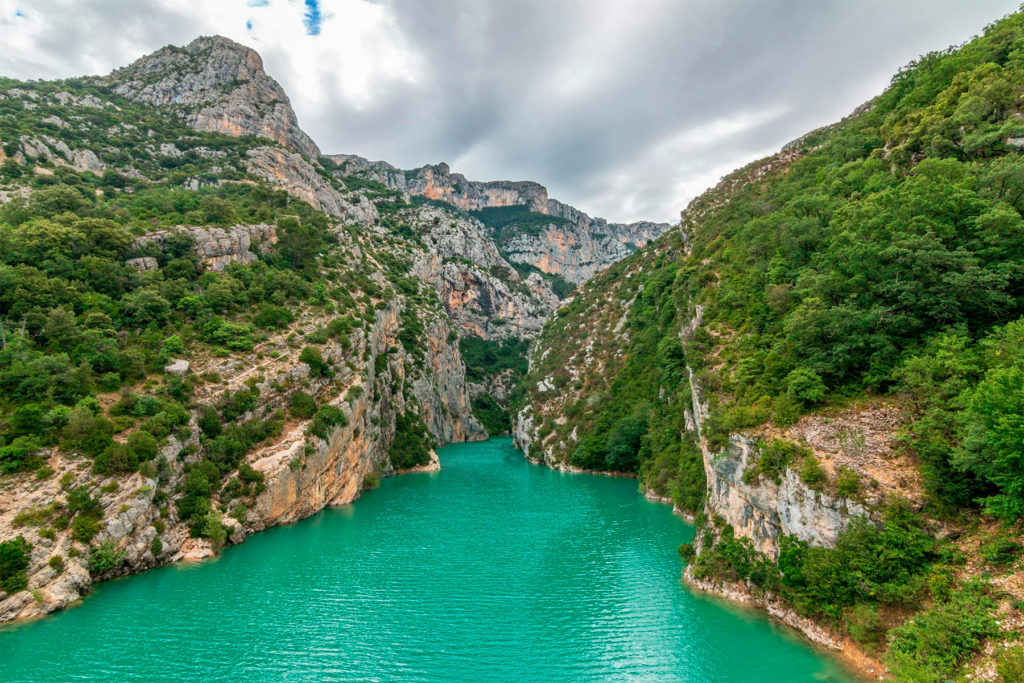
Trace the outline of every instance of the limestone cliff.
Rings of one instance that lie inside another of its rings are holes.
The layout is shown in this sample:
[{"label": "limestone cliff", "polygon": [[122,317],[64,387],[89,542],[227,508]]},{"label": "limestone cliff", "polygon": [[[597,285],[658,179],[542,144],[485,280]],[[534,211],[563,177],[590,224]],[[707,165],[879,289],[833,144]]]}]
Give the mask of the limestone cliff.
[{"label": "limestone cliff", "polygon": [[478,221],[432,207],[421,207],[409,212],[408,218],[412,227],[421,237],[426,248],[414,263],[412,272],[436,289],[447,312],[459,327],[463,335],[489,339],[530,336],[535,335],[557,306],[558,298],[538,274],[532,273],[525,279],[503,258],[493,241],[484,234],[484,228]]},{"label": "limestone cliff", "polygon": [[247,151],[249,172],[283,189],[289,194],[302,200],[327,214],[340,217],[347,221],[366,226],[373,224],[378,217],[377,209],[366,197],[358,193],[349,193],[346,197],[318,173],[314,164],[299,154],[275,147],[261,147]]},{"label": "limestone cliff", "polygon": [[319,156],[319,149],[299,127],[288,98],[281,86],[264,71],[261,56],[255,51],[221,36],[199,37],[184,47],[168,46],[112,73],[108,79],[118,94],[154,105],[172,107],[196,130],[224,133],[232,136],[249,135],[267,138],[312,160]]},{"label": "limestone cliff", "polygon": [[693,406],[691,436],[699,440],[707,484],[705,510],[709,516],[716,516],[732,527],[737,538],[750,538],[755,549],[774,560],[778,554],[780,536],[791,535],[812,545],[832,547],[853,519],[869,516],[869,508],[861,502],[812,489],[791,466],[785,468],[778,482],[762,475],[749,479],[743,476],[755,467],[759,452],[758,440],[739,434],[729,434],[727,446],[721,452],[709,447],[707,439],[701,436],[700,429],[709,412],[700,387],[690,372],[690,383]]},{"label": "limestone cliff", "polygon": [[643,221],[629,224],[611,223],[601,218],[593,218],[579,210],[549,197],[545,187],[535,182],[523,181],[470,181],[460,174],[451,172],[447,164],[428,165],[411,171],[403,171],[381,161],[373,162],[357,156],[340,154],[328,157],[339,166],[337,173],[343,176],[353,175],[376,181],[412,196],[444,202],[464,211],[477,211],[499,207],[525,207],[529,212],[555,218],[541,231],[519,231],[502,248],[509,260],[531,265],[546,273],[558,275],[573,283],[583,282],[603,268],[623,258],[669,229],[669,224]]},{"label": "limestone cliff", "polygon": [[[355,332],[349,352],[330,342],[324,355],[337,370],[336,377],[316,378],[288,345],[285,333],[274,336],[243,359],[196,358],[195,372],[216,375],[219,381],[202,389],[198,398],[209,401],[226,391],[252,386],[259,390],[259,404],[241,418],[266,417],[287,406],[292,387],[333,397],[328,402],[341,408],[347,419],[322,439],[308,434],[309,421],[288,422],[280,435],[245,458],[252,468],[263,475],[265,487],[240,518],[223,517],[233,543],[242,542],[249,533],[307,517],[330,505],[341,505],[357,499],[368,474],[388,475],[395,472],[387,456],[397,413],[418,409],[437,443],[486,438],[486,433],[468,411],[469,396],[459,349],[448,342],[451,326],[440,318],[427,328],[425,362],[413,376],[406,376],[409,357],[399,341],[401,304],[378,310],[369,328]],[[172,467],[165,482],[139,474],[103,477],[98,482],[79,457],[54,448],[47,459],[55,474],[42,482],[32,475],[7,477],[3,482],[5,494],[0,510],[0,539],[23,534],[33,546],[27,591],[0,596],[0,622],[39,616],[63,608],[82,597],[96,580],[134,573],[172,561],[206,557],[215,553],[208,540],[190,537],[188,526],[177,518],[177,511],[156,496],[159,491],[173,488],[183,480],[186,465],[197,457],[198,431],[193,420],[186,441],[172,436],[160,453]],[[122,560],[116,569],[100,574],[90,573],[87,554],[82,554],[69,528],[46,532],[22,521],[27,513],[44,510],[62,500],[69,489],[99,484],[103,523],[94,543],[112,542]],[[61,557],[65,567],[58,572],[49,562],[51,557]],[[258,360],[264,353],[278,354],[274,360]],[[388,360],[382,367],[374,361],[380,356]],[[299,324],[315,324],[315,319],[306,319]]]},{"label": "limestone cliff", "polygon": [[[191,227],[179,226],[175,229],[154,231],[135,239],[135,248],[138,252],[147,253],[155,249],[162,252],[166,243],[175,233],[184,234],[193,241],[197,253],[208,270],[221,271],[230,263],[250,264],[258,260],[258,254],[270,249],[277,241],[275,227],[266,223],[253,225],[236,225],[224,228],[216,227]],[[127,264],[141,270],[149,270],[157,267],[157,259],[152,256],[141,256],[127,260]]]}]

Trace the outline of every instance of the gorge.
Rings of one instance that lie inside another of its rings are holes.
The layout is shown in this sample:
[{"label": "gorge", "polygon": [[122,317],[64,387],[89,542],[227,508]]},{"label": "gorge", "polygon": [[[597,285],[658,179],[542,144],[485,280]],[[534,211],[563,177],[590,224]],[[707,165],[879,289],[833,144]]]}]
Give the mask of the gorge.
[{"label": "gorge", "polygon": [[[0,670],[5,680],[135,677],[277,678],[299,676],[472,680],[502,670],[521,680],[639,678],[666,680],[1018,680],[1024,674],[1023,483],[1020,464],[1024,322],[1024,15],[1018,11],[963,46],[926,55],[897,74],[885,91],[836,124],[816,130],[727,176],[687,206],[678,224],[605,221],[554,199],[535,181],[472,181],[443,163],[406,170],[351,154],[322,154],[254,50],[217,35],[162,49],[104,77],[0,82],[0,618]],[[703,592],[757,607],[802,634],[803,639]]]},{"label": "gorge", "polygon": [[37,623],[0,631],[6,656],[0,660],[0,677],[10,682],[48,679],[107,680],[145,670],[147,680],[218,679],[345,678],[358,676],[411,680],[470,680],[500,676],[527,681],[632,677],[687,681],[748,680],[765,671],[778,671],[773,680],[852,681],[838,666],[757,616],[732,610],[680,588],[676,542],[691,531],[665,508],[638,497],[631,480],[565,475],[527,464],[506,439],[448,446],[440,451],[441,472],[391,478],[353,505],[327,510],[294,526],[270,530],[204,564],[166,567],[102,586],[81,607]]}]

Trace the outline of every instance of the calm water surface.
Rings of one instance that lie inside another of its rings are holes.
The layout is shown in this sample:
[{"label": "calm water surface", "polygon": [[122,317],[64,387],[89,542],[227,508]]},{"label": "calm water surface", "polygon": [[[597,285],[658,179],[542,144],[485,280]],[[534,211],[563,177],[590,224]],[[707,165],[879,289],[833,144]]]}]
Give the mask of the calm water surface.
[{"label": "calm water surface", "polygon": [[328,510],[300,523],[267,531],[207,562],[167,567],[99,586],[81,606],[34,623],[0,629],[0,681],[130,680],[149,681],[311,681],[315,680],[416,681],[848,681],[848,677],[830,660],[762,617],[692,593],[681,582],[677,545],[691,537],[693,528],[636,494],[636,481],[559,473],[527,464],[508,439],[449,446],[440,452],[443,471],[388,479],[353,505]]}]

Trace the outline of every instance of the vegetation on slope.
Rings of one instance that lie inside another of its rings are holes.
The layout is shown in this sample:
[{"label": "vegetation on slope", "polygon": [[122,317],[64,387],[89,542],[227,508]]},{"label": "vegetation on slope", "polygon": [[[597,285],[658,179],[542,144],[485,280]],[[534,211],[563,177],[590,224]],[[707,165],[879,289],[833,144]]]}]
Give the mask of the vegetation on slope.
[{"label": "vegetation on slope", "polygon": [[549,226],[556,226],[568,223],[566,219],[560,217],[543,214],[531,211],[527,205],[513,205],[507,206],[488,207],[468,213],[478,220],[488,228],[499,248],[504,248],[519,234],[535,235],[539,234]]},{"label": "vegetation on slope", "polygon": [[[689,245],[678,234],[668,235],[583,286],[580,296],[548,323],[535,346],[526,415],[536,420],[536,446],[579,467],[635,470],[649,485],[691,511],[699,512],[704,473],[682,415],[690,406],[687,366],[711,406],[701,431],[711,452],[724,448],[730,433],[756,427],[785,428],[804,414],[872,395],[891,395],[911,408],[911,423],[903,435],[904,452],[919,463],[929,498],[923,517],[893,511],[880,526],[854,525],[834,549],[810,548],[785,538],[779,563],[769,562],[715,518],[704,521],[713,532],[693,568],[698,574],[745,580],[785,598],[801,612],[833,623],[862,642],[888,648],[890,669],[906,680],[946,680],[970,662],[983,639],[998,633],[991,613],[1002,599],[1002,609],[1020,609],[961,571],[964,559],[949,543],[936,543],[936,518],[959,525],[983,512],[1010,526],[1024,516],[1024,430],[1024,357],[1020,354],[1024,307],[1024,15],[1020,12],[990,26],[983,36],[962,47],[926,55],[899,73],[885,93],[842,123],[810,134],[780,154],[738,170],[690,205],[683,218]],[[1006,545],[1017,548],[1016,527],[1005,531]],[[1013,572],[1016,551],[999,572]]]},{"label": "vegetation on slope", "polygon": [[491,435],[510,434],[512,425],[508,397],[500,401],[492,394],[496,381],[503,387],[517,387],[528,370],[527,354],[530,344],[528,339],[510,337],[500,341],[468,337],[460,340],[460,350],[466,365],[468,380],[483,385],[486,390],[472,400],[472,412]]},{"label": "vegetation on slope", "polygon": [[[309,420],[309,439],[327,439],[334,428],[346,426],[345,412],[331,402],[346,386],[334,376],[370,364],[377,378],[368,388],[379,401],[381,390],[405,394],[405,406],[416,407],[403,376],[417,377],[426,361],[426,323],[442,314],[436,294],[411,276],[391,190],[363,187],[395,234],[367,236],[246,173],[245,151],[268,142],[197,132],[184,126],[173,114],[119,98],[93,80],[48,83],[0,82],[0,134],[7,158],[0,167],[0,443],[0,475],[34,470],[39,480],[54,476],[48,461],[54,449],[107,479],[139,472],[155,481],[161,520],[186,522],[192,534],[222,546],[229,530],[221,520],[226,511],[241,523],[251,500],[263,490],[263,476],[244,460],[251,450],[280,436],[288,416],[267,404],[264,375],[253,373],[243,384],[222,389],[219,373],[176,375],[163,369],[174,358],[204,359],[233,356],[249,367],[277,359],[282,344],[310,369],[302,387],[275,385],[270,392],[284,392],[291,419]],[[100,530],[104,509],[101,499],[118,484],[74,486],[62,485],[63,499],[16,520],[46,539],[67,529],[86,549]],[[230,263],[221,271],[209,270],[185,226],[220,227],[258,223],[272,225],[277,243],[262,248],[255,263]],[[423,463],[431,442],[420,416],[410,411],[400,416],[392,450],[395,468]],[[366,343],[357,349],[352,338],[366,335],[382,308],[400,309],[397,343],[372,359]],[[76,153],[86,149],[111,168],[99,174],[72,167],[64,157],[22,154],[35,139],[57,148],[51,137],[66,141]],[[22,589],[21,544],[3,544],[2,592]],[[118,568],[124,556],[92,542],[90,566],[98,576]],[[405,357],[405,373],[390,372],[389,365]],[[345,399],[359,399],[363,384],[348,389]],[[140,269],[128,261],[142,257],[152,259]],[[138,240],[159,229],[160,239]],[[157,536],[153,555],[163,549]]]}]

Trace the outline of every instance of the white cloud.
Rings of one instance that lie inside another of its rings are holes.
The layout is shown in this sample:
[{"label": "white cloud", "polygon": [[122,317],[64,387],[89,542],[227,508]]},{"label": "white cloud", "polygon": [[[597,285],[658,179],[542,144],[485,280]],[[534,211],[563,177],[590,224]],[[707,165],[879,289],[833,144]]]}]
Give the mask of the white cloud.
[{"label": "white cloud", "polygon": [[407,167],[447,160],[471,179],[532,179],[547,185],[553,197],[613,220],[675,220],[687,201],[728,171],[772,151],[802,133],[835,120],[879,92],[895,69],[924,52],[966,40],[994,19],[1017,8],[1018,0],[861,0],[857,2],[713,0],[561,0],[557,2],[454,0],[318,0],[320,34],[309,35],[306,0],[0,0],[0,75],[21,78],[51,78],[106,73],[166,44],[182,45],[203,34],[221,34],[259,50],[269,73],[283,84],[304,128],[325,151],[355,153]]}]

